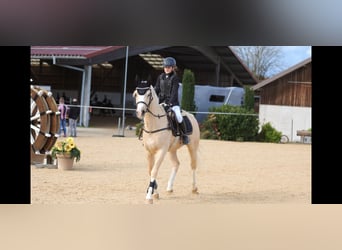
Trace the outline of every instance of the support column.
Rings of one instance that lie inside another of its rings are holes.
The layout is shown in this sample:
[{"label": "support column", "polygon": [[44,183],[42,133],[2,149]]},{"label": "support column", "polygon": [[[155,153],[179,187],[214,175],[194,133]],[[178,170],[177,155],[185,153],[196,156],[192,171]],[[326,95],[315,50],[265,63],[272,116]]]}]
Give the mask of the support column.
[{"label": "support column", "polygon": [[89,112],[90,102],[91,80],[92,66],[90,65],[85,65],[84,68],[82,83],[81,105],[80,119],[81,123],[84,127],[88,127],[89,125],[89,119],[90,117]]}]

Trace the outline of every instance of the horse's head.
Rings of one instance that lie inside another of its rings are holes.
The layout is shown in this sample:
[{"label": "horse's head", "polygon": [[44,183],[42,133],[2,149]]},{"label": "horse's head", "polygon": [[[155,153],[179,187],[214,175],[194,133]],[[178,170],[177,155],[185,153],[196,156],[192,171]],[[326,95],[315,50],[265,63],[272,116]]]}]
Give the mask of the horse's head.
[{"label": "horse's head", "polygon": [[151,103],[153,99],[157,98],[153,87],[149,77],[148,80],[140,80],[140,78],[136,77],[136,86],[137,86],[134,92],[133,93],[133,97],[135,98],[136,108],[136,114],[139,119],[143,119],[144,115],[149,109]]}]

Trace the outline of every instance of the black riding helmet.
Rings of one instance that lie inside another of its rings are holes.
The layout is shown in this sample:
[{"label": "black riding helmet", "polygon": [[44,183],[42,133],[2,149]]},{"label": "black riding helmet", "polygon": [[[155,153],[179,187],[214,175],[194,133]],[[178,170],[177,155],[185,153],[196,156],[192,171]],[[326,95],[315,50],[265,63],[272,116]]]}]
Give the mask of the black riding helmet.
[{"label": "black riding helmet", "polygon": [[176,60],[172,57],[166,57],[163,62],[163,66],[165,67],[170,66],[174,67],[172,66],[176,66]]}]

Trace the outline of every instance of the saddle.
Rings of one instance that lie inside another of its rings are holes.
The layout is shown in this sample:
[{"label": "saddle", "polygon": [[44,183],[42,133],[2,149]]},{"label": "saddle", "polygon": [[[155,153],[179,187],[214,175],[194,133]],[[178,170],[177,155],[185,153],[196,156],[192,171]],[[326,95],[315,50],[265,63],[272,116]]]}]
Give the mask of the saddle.
[{"label": "saddle", "polygon": [[[182,131],[181,130],[180,125],[177,120],[175,114],[171,109],[167,111],[167,115],[169,126],[172,132],[173,136],[178,136],[182,135]],[[185,130],[183,133],[183,134],[188,135],[192,134],[193,129],[192,126],[192,125],[187,115],[182,115],[183,119],[184,127],[185,125]]]},{"label": "saddle", "polygon": [[[193,128],[191,122],[188,117],[189,116],[183,115],[182,114],[183,120],[182,124],[185,126],[182,129],[181,126],[178,122],[176,116],[174,112],[170,107],[164,106],[165,112],[166,110],[166,115],[168,122],[168,127],[148,132],[151,133],[158,132],[165,129],[170,129],[175,137],[183,135],[188,135],[192,134],[193,130]],[[147,131],[142,127],[138,133],[139,140],[140,139],[141,139],[143,131]]]}]

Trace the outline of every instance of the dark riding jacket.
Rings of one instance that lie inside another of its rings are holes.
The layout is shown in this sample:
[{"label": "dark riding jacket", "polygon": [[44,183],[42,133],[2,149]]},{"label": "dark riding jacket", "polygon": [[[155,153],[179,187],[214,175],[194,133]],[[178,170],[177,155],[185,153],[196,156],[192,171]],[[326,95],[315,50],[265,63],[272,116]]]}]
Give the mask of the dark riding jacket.
[{"label": "dark riding jacket", "polygon": [[159,103],[165,103],[171,106],[175,106],[175,105],[179,106],[178,94],[179,82],[180,82],[179,78],[175,72],[171,72],[170,74],[163,73],[159,75],[155,86],[155,90],[159,98]]},{"label": "dark riding jacket", "polygon": [[[68,117],[72,119],[77,120],[80,114],[80,107],[78,106],[71,106],[69,110],[69,114]],[[73,105],[77,105],[77,103],[73,103]]]}]

